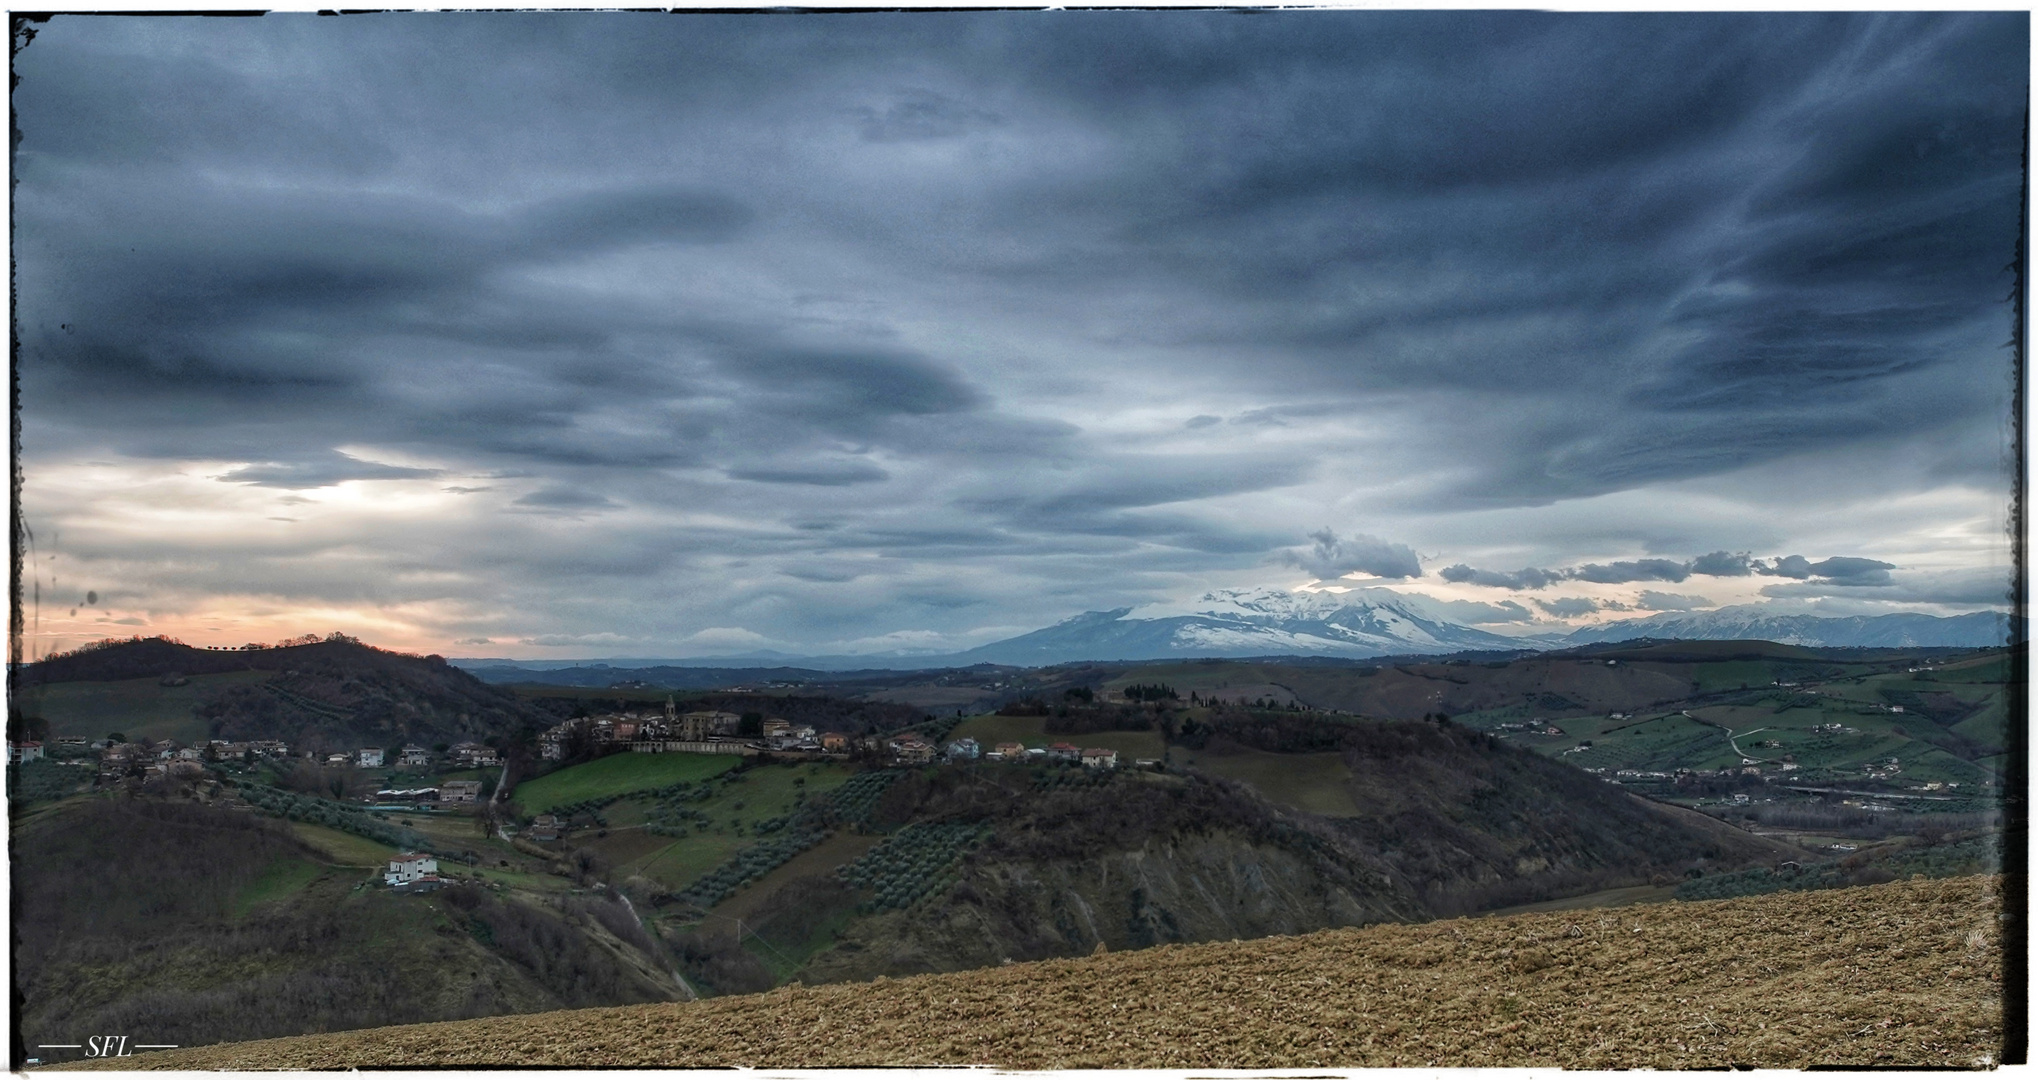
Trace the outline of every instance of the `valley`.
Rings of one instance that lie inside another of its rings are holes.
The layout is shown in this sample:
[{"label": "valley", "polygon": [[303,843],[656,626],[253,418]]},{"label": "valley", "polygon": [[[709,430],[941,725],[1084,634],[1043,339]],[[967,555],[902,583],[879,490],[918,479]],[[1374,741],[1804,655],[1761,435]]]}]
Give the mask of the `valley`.
[{"label": "valley", "polygon": [[[1993,871],[2010,656],[1999,650],[1826,651],[1761,643],[1634,643],[1504,660],[1433,658],[1398,663],[1202,660],[912,675],[905,687],[963,681],[994,696],[969,715],[934,715],[867,684],[852,698],[747,677],[719,688],[492,686],[430,660],[322,641],[318,666],[261,655],[248,668],[184,675],[194,660],[151,644],[149,657],[98,657],[100,678],[36,682],[50,758],[12,767],[16,888],[56,929],[17,965],[38,1033],[163,1012],[183,1045],[346,1027],[761,992],[1178,945],[1611,903],[1671,903]],[[145,879],[83,870],[112,834],[206,870]],[[716,717],[742,731],[684,753],[633,743],[678,716]],[[436,857],[435,887],[416,896],[381,884],[390,860],[408,850]],[[162,891],[178,929],[166,937],[125,916],[66,922]],[[274,679],[297,679],[275,714],[220,708]],[[268,938],[306,942],[237,966],[199,958]],[[128,741],[93,749],[97,727],[124,732]],[[253,992],[225,1023],[204,1018]],[[408,734],[469,742],[397,745]],[[445,801],[470,781],[475,802]]]}]

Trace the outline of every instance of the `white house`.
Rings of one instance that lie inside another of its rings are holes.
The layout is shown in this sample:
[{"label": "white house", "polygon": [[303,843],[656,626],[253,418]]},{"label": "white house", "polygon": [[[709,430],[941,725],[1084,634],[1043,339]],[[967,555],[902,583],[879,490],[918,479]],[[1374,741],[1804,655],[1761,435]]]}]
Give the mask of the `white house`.
[{"label": "white house", "polygon": [[432,761],[431,753],[423,747],[412,744],[404,746],[401,753],[400,763],[406,767],[429,766]]},{"label": "white house", "polygon": [[[452,746],[450,753],[456,762],[468,766],[487,766],[497,764],[498,759],[495,750],[483,744],[470,742],[465,742]],[[555,740],[547,744],[553,749],[558,748]]]},{"label": "white house", "polygon": [[1114,749],[1102,748],[1086,748],[1081,751],[1081,761],[1084,766],[1092,768],[1115,768],[1117,764],[1117,753]]},{"label": "white house", "polygon": [[22,763],[41,759],[43,755],[43,747],[41,743],[36,741],[9,743],[8,750],[8,758],[10,763]]},{"label": "white house", "polygon": [[360,767],[367,768],[382,767],[384,758],[384,751],[380,748],[363,748],[357,751],[358,763]]},{"label": "white house", "polygon": [[435,879],[438,868],[436,860],[432,855],[420,853],[403,853],[391,859],[385,875],[385,883],[392,887],[405,887],[429,877]]},{"label": "white house", "polygon": [[951,760],[975,760],[979,757],[981,752],[980,746],[973,738],[965,737],[951,742],[946,749],[947,757]]}]

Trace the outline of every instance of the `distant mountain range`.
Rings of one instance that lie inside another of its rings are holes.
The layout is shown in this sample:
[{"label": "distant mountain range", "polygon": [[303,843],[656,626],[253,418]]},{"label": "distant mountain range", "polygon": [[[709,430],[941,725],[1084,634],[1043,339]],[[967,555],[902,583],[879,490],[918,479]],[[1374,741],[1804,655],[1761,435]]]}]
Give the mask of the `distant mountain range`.
[{"label": "distant mountain range", "polygon": [[1811,647],[1985,647],[2008,642],[2011,616],[1996,611],[1941,618],[1917,613],[1846,617],[1778,614],[1765,604],[1740,605],[1704,612],[1675,612],[1607,623],[1562,634],[1502,635],[1451,621],[1442,602],[1378,587],[1337,593],[1227,590],[1214,592],[1176,610],[1156,608],[1137,618],[1132,608],[1088,612],[1029,633],[955,653],[901,653],[803,657],[771,652],[688,660],[522,661],[494,659],[456,659],[450,662],[466,668],[505,666],[539,669],[604,663],[617,668],[797,665],[809,669],[928,669],[986,664],[1033,667],[1076,662],[1210,657],[1309,656],[1355,658],[1482,651],[1519,652],[1643,638],[1698,640],[1764,640]]},{"label": "distant mountain range", "polygon": [[1777,614],[1758,604],[1726,607],[1706,612],[1675,612],[1604,624],[1575,631],[1564,639],[1566,644],[1623,641],[1641,637],[1694,640],[1761,640],[1812,647],[1861,647],[1868,648],[2001,646],[2009,641],[2011,615],[1990,610],[1947,618],[1914,613],[1845,617]]}]

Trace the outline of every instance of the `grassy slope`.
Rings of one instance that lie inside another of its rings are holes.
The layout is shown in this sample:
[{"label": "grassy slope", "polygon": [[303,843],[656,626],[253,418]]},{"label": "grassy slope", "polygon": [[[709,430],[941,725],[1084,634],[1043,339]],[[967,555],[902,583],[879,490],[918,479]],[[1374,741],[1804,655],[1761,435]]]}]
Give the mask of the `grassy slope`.
[{"label": "grassy slope", "polygon": [[[618,878],[639,874],[677,891],[726,861],[735,851],[759,840],[751,829],[757,822],[791,813],[801,794],[814,798],[840,787],[855,772],[851,767],[829,763],[762,765],[726,777],[705,801],[684,803],[687,808],[706,814],[713,821],[709,827],[688,826],[688,836],[670,839],[634,829],[610,828],[608,838],[579,833],[575,841],[596,851],[618,867]],[[643,808],[628,800],[611,806],[606,815],[615,826],[643,820]],[[647,758],[710,757],[703,755],[632,755]]]},{"label": "grassy slope", "polygon": [[[481,912],[458,909],[451,894],[404,896],[364,885],[377,865],[388,851],[342,833],[177,802],[101,796],[38,812],[13,823],[12,885],[24,926],[17,940],[14,974],[27,1002],[19,1019],[26,1043],[60,1042],[79,1031],[127,1032],[139,1039],[190,1044],[393,1022],[544,1009],[606,1001],[647,1001],[665,996],[664,976],[646,979],[600,944],[577,897],[534,907],[526,894],[481,893]],[[325,857],[328,844],[353,856],[336,864]],[[486,918],[493,936],[477,931],[475,913]]]},{"label": "grassy slope", "polygon": [[192,676],[184,686],[163,687],[155,677],[106,682],[70,682],[26,687],[24,707],[48,719],[54,735],[87,735],[97,740],[116,730],[131,739],[173,739],[185,743],[203,742],[209,735],[206,721],[194,715],[192,708],[205,696],[223,687],[258,683],[272,678],[274,671],[241,671],[219,674]]},{"label": "grassy slope", "polygon": [[398,853],[396,849],[347,832],[305,822],[292,822],[289,827],[299,837],[337,865],[353,867],[384,867],[393,855]]},{"label": "grassy slope", "polygon": [[1212,774],[1248,784],[1275,803],[1311,812],[1336,817],[1356,815],[1359,810],[1347,787],[1351,775],[1339,753],[1279,754],[1250,749],[1221,754],[1205,751],[1193,755],[1193,767]]},{"label": "grassy slope", "polygon": [[1385,926],[1248,942],[1175,946],[867,984],[826,986],[696,1002],[425,1025],[150,1054],[118,1063],[134,1068],[239,1069],[525,1065],[560,1067],[805,1067],[988,1063],[1011,1069],[1465,1067],[1677,1068],[1834,1065],[1986,1065],[2001,1050],[2002,944],[1995,879],[1963,878],[1750,899]]},{"label": "grassy slope", "polygon": [[733,755],[620,753],[563,769],[517,786],[514,796],[516,803],[527,813],[542,813],[559,806],[599,797],[661,786],[681,781],[697,781],[722,774],[735,767],[739,759]]}]

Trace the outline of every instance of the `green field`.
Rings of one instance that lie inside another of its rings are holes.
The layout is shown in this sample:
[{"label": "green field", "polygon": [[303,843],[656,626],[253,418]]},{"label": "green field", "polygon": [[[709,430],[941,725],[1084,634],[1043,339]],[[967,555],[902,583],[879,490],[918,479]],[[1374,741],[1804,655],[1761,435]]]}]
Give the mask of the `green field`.
[{"label": "green field", "polygon": [[396,849],[353,834],[305,822],[291,822],[290,827],[299,837],[324,853],[341,866],[384,868],[391,857],[398,853]]},{"label": "green field", "polygon": [[741,759],[735,755],[630,752],[614,754],[580,765],[572,766],[518,785],[514,793],[514,800],[525,813],[539,814],[560,806],[595,798],[659,787],[682,781],[693,782],[720,775],[734,768]]},{"label": "green field", "polygon": [[1766,687],[1779,677],[1779,669],[1786,666],[1799,666],[1793,663],[1762,660],[1732,660],[1695,664],[1688,670],[1700,693],[1711,693],[1729,690]]},{"label": "green field", "polygon": [[1256,750],[1224,754],[1196,753],[1194,767],[1208,773],[1245,783],[1275,803],[1327,816],[1355,816],[1360,812],[1347,787],[1350,776],[1340,753],[1280,754]]},{"label": "green field", "polygon": [[[762,821],[791,814],[803,799],[816,798],[841,786],[857,771],[854,767],[834,763],[768,764],[721,775],[710,786],[707,798],[682,805],[707,817],[707,823],[688,826],[685,837],[667,838],[633,826],[645,818],[646,800],[627,799],[611,805],[603,813],[610,823],[606,838],[584,831],[573,834],[574,845],[589,848],[613,862],[624,876],[638,873],[677,891],[717,867],[739,849],[759,840],[753,828]],[[629,755],[637,757],[707,757],[703,755]]]},{"label": "green field", "polygon": [[206,722],[191,711],[204,697],[224,687],[262,682],[275,675],[267,671],[244,671],[191,677],[185,686],[165,687],[154,677],[107,682],[64,682],[31,687],[22,694],[24,711],[37,712],[50,722],[52,735],[86,735],[96,740],[116,731],[133,740],[172,739],[185,744],[202,743],[210,736]]},{"label": "green field", "polygon": [[238,919],[257,905],[286,899],[300,893],[326,869],[305,859],[280,859],[266,867],[261,875],[248,885],[234,903],[233,913]]}]

